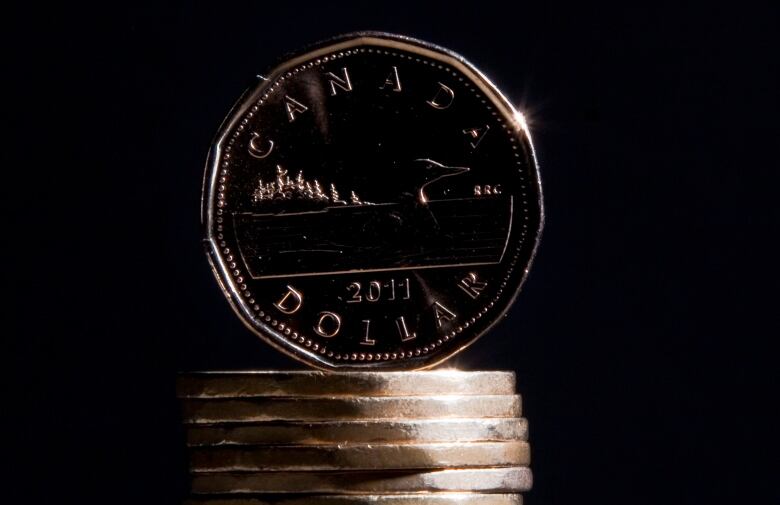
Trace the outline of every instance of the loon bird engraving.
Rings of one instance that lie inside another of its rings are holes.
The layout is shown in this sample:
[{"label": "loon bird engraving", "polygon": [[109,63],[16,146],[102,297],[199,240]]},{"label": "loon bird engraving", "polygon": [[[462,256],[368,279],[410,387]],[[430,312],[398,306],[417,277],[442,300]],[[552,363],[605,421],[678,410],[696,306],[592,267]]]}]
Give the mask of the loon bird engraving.
[{"label": "loon bird engraving", "polygon": [[[417,158],[399,163],[385,174],[396,179],[385,188],[375,188],[375,197],[383,190],[384,199],[365,201],[343,181],[307,178],[301,170],[290,176],[285,168],[278,166],[275,180],[258,179],[253,196],[256,209],[264,212],[246,212],[239,215],[237,227],[247,243],[261,232],[269,241],[257,241],[246,257],[251,259],[254,275],[268,277],[311,274],[352,270],[357,260],[365,269],[419,266],[424,268],[451,264],[456,256],[472,262],[498,262],[503,255],[506,232],[511,221],[511,203],[503,198],[485,198],[463,193],[464,184],[451,185],[443,179],[472,171],[469,167],[448,165],[428,158]],[[493,216],[493,226],[484,229],[485,216]],[[337,182],[345,190],[342,196],[336,186]],[[274,229],[279,235],[268,236]],[[276,272],[268,276],[261,272]]]},{"label": "loon bird engraving", "polygon": [[420,186],[418,192],[418,198],[420,203],[427,204],[429,199],[426,193],[426,187],[433,183],[438,181],[443,178],[463,173],[469,171],[469,167],[461,167],[447,166],[430,159],[416,159],[414,161],[417,166],[422,165],[423,182]]},{"label": "loon bird engraving", "polygon": [[404,237],[422,244],[440,232],[441,227],[436,215],[432,206],[436,200],[430,198],[427,191],[431,185],[447,177],[464,173],[470,171],[468,167],[449,166],[428,158],[418,158],[408,164],[404,172],[404,176],[411,183],[409,189],[398,196],[395,207],[385,214],[380,214],[376,216],[373,226],[378,229],[383,229],[386,234],[393,234],[400,238]]}]

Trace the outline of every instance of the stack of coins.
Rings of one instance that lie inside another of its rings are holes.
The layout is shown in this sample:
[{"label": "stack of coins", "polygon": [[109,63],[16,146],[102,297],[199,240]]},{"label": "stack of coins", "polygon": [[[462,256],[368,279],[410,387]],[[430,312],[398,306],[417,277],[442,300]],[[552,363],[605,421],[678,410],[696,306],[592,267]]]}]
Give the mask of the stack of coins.
[{"label": "stack of coins", "polygon": [[379,505],[506,505],[523,503],[520,493],[531,487],[530,454],[527,438],[527,421],[521,417],[521,398],[515,392],[515,377],[513,372],[350,372],[328,373],[310,371],[193,372],[179,376],[178,388],[186,430],[193,494],[187,503],[207,505],[303,505],[354,505],[368,503]]}]

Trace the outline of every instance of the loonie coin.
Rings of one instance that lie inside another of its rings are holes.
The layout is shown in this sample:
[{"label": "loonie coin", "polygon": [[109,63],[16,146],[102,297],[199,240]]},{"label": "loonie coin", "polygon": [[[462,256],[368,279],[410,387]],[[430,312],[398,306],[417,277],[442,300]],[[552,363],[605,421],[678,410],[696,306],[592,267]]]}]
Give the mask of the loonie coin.
[{"label": "loonie coin", "polygon": [[196,494],[226,494],[271,493],[276,494],[297,493],[380,494],[449,491],[504,493],[524,492],[530,489],[532,482],[531,470],[527,467],[511,467],[513,468],[455,469],[421,472],[417,471],[385,472],[301,472],[207,473],[192,475],[192,491]]},{"label": "loonie coin", "polygon": [[357,33],[328,41],[296,55],[268,71],[238,102],[224,121],[209,155],[201,207],[207,253],[225,297],[246,325],[269,344],[313,366],[331,370],[347,368],[419,369],[433,366],[465,348],[497,322],[515,299],[535,253],[543,221],[541,186],[526,120],[483,74],[459,56],[443,48],[404,37],[380,33]]},{"label": "loonie coin", "polygon": [[181,374],[177,381],[178,397],[187,398],[249,397],[258,396],[300,396],[347,395],[370,396],[426,396],[430,395],[513,394],[516,386],[514,372],[494,371],[489,372],[446,370],[419,372],[360,372],[326,373],[315,371],[244,371],[202,372]]},{"label": "loonie coin", "polygon": [[182,401],[182,414],[185,423],[246,422],[269,420],[401,419],[416,418],[474,418],[519,417],[521,413],[521,399],[519,395],[470,395],[466,396],[393,397],[344,397],[256,398],[236,400],[232,399],[186,399]]},{"label": "loonie coin", "polygon": [[368,470],[442,469],[451,468],[525,466],[530,464],[530,451],[527,441],[505,442],[433,443],[423,444],[372,444],[301,446],[222,448],[202,448],[190,450],[190,468],[192,472],[273,471]]},{"label": "loonie coin", "polygon": [[522,418],[478,418],[474,419],[431,419],[299,422],[293,421],[272,421],[250,424],[228,425],[190,425],[187,430],[187,444],[191,446],[234,445],[256,445],[311,444],[334,443],[338,444],[383,443],[391,442],[402,443],[457,442],[527,440],[528,422]]}]

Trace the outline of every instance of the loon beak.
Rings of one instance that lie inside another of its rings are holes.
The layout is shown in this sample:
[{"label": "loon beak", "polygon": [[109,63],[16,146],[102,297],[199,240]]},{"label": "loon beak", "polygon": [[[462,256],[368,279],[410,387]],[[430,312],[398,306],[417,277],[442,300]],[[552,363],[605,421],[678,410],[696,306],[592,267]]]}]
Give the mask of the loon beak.
[{"label": "loon beak", "polygon": [[453,175],[469,171],[470,169],[466,167],[447,166],[436,161],[429,159],[421,158],[413,161],[418,162],[425,164],[428,168],[437,170],[441,173],[448,175]]}]

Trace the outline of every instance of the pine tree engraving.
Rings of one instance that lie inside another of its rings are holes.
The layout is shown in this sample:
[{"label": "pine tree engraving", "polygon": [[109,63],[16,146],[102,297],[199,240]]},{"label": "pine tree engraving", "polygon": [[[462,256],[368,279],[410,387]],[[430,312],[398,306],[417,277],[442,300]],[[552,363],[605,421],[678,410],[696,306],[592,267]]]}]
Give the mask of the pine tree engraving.
[{"label": "pine tree engraving", "polygon": [[288,174],[288,171],[278,164],[275,180],[266,182],[260,177],[252,196],[254,203],[261,203],[284,200],[301,200],[342,205],[368,205],[372,203],[361,200],[355,191],[350,191],[349,203],[341,198],[335,184],[330,183],[328,193],[324,191],[320,182],[316,179],[310,181],[306,179],[303,171],[299,171],[293,180]]},{"label": "pine tree engraving", "polygon": [[345,200],[341,200],[338,192],[334,184],[330,183],[330,199],[333,203],[337,203],[346,204]]}]

